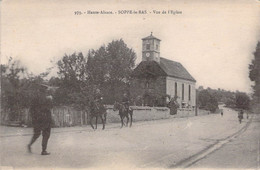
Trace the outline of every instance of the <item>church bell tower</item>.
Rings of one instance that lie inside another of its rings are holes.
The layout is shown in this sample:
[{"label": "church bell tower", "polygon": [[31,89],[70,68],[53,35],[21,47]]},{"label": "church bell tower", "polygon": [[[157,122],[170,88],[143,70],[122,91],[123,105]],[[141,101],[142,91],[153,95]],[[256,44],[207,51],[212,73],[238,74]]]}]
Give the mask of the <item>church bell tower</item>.
[{"label": "church bell tower", "polygon": [[151,34],[151,35],[142,39],[142,61],[155,61],[159,63],[160,63],[160,42],[161,40],[157,38],[152,35],[152,31]]}]

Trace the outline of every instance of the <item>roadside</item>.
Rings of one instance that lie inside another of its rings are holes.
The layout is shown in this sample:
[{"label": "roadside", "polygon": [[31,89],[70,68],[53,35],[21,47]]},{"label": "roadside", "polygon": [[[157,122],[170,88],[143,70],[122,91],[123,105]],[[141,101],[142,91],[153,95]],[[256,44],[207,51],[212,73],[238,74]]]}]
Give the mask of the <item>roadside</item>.
[{"label": "roadside", "polygon": [[[21,136],[29,136],[33,134],[33,128],[31,127],[16,127],[0,125],[0,137],[4,137]],[[166,119],[149,120],[145,121],[133,121],[133,126],[141,126],[145,124],[150,124],[160,122],[164,122],[169,120],[172,121],[176,121],[188,119],[191,119],[196,116],[194,116],[187,114],[183,115],[180,114],[176,115],[172,115]],[[86,132],[94,131],[91,127],[90,125],[82,125],[82,126],[62,127],[58,127],[52,128],[52,133],[56,133],[73,132],[87,131]],[[105,131],[109,129],[120,128],[120,123],[108,123],[107,122]],[[206,116],[211,116],[205,111],[201,111],[202,113],[195,117]],[[101,127],[101,124],[98,124],[98,129],[102,128]],[[126,128],[128,127],[124,127],[122,128]]]},{"label": "roadside", "polygon": [[260,127],[260,116],[259,114],[255,114],[251,124],[249,126],[246,131],[245,131],[240,135],[233,139],[222,147],[218,149],[212,153],[208,155],[203,159],[200,160],[188,168],[228,168],[251,169],[258,169],[260,168],[259,164],[260,162],[259,157],[260,159],[260,135],[259,131]]},{"label": "roadside", "polygon": [[[48,150],[52,153],[47,157],[43,157],[39,154],[41,150],[41,139],[37,140],[32,149],[34,154],[27,154],[26,147],[31,137],[32,128],[28,128],[12,129],[8,131],[15,136],[3,136],[0,138],[1,142],[1,166],[10,166],[15,168],[42,167],[49,168],[53,167],[66,168],[81,168],[102,167],[115,169],[123,166],[127,168],[167,168],[177,164],[181,161],[186,159],[199,152],[204,150],[218,141],[226,138],[241,130],[247,124],[248,120],[244,120],[240,125],[237,118],[237,112],[230,110],[225,110],[223,118],[220,114],[212,114],[203,116],[168,119],[140,122],[134,122],[132,128],[124,128],[120,129],[120,124],[108,124],[106,130],[101,130],[101,126],[98,127],[98,130],[94,131],[89,126],[66,128],[54,128],[48,146]],[[20,132],[21,129],[27,129],[27,131]]]}]

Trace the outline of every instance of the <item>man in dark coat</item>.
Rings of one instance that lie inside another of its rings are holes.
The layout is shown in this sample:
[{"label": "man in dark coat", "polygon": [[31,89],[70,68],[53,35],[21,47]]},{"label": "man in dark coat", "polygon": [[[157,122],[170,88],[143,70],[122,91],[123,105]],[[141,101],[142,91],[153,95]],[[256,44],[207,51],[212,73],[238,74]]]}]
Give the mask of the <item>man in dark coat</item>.
[{"label": "man in dark coat", "polygon": [[170,114],[173,115],[177,114],[177,110],[179,107],[179,105],[177,101],[177,96],[174,96],[174,98],[171,98],[170,103],[169,101],[168,106],[170,109]]},{"label": "man in dark coat", "polygon": [[242,122],[243,116],[244,113],[242,109],[241,109],[239,113],[238,112],[238,117],[240,124]]},{"label": "man in dark coat", "polygon": [[127,93],[124,93],[121,103],[124,105],[127,111],[128,113],[129,111],[129,105],[130,103]]},{"label": "man in dark coat", "polygon": [[103,106],[103,98],[101,93],[99,89],[98,88],[95,92],[94,97],[94,101],[92,102],[92,106],[96,106],[98,110],[99,109],[101,109],[99,108]]},{"label": "man in dark coat", "polygon": [[47,155],[51,154],[46,151],[47,147],[48,140],[50,136],[51,130],[51,120],[52,122],[51,115],[51,111],[52,105],[51,96],[46,96],[46,87],[39,85],[39,87],[37,91],[34,95],[33,99],[31,103],[30,112],[32,116],[32,121],[34,132],[33,136],[30,143],[28,145],[28,150],[31,154],[31,147],[32,145],[41,134],[42,132],[42,150],[41,155]]}]

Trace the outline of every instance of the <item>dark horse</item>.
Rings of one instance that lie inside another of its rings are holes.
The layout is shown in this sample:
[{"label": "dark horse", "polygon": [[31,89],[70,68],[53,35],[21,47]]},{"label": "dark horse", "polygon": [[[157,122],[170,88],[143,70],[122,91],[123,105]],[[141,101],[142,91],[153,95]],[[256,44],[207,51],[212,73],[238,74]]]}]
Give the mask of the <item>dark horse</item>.
[{"label": "dark horse", "polygon": [[[102,127],[103,131],[105,129],[106,119],[107,112],[105,107],[104,106],[104,105],[99,102],[95,101],[92,101],[90,104],[90,124],[93,129],[96,129],[97,129],[98,118],[99,116],[102,122],[103,126],[103,129]],[[93,123],[92,125],[92,121],[95,116],[96,120],[96,127],[94,128]]]},{"label": "dark horse", "polygon": [[[126,106],[118,102],[115,102],[114,105],[113,110],[116,111],[117,111],[118,109],[121,120],[121,128],[124,126],[122,125],[128,126],[129,118],[129,114],[130,116],[130,128],[132,125],[132,119],[133,111],[130,107],[128,111],[127,108],[125,107]],[[127,122],[126,125],[125,125],[123,119],[124,121],[125,116],[127,118]]]}]

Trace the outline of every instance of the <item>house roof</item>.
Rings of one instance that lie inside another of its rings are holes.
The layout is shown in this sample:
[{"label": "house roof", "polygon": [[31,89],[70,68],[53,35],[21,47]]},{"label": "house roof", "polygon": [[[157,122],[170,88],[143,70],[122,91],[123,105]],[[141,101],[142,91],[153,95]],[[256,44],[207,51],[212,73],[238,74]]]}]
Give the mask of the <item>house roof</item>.
[{"label": "house roof", "polygon": [[196,82],[196,81],[189,73],[180,63],[170,60],[160,57],[160,64],[155,61],[142,61],[135,69],[132,75],[135,76],[140,76],[144,74],[149,74],[154,73],[151,75],[164,76],[168,76],[181,79],[187,80],[191,81]]},{"label": "house roof", "polygon": [[167,59],[160,57],[160,66],[165,72],[168,76],[171,76],[177,78],[188,80],[196,82],[196,81],[190,74],[183,66],[181,63],[177,62]]}]

